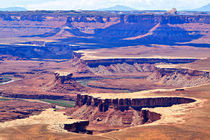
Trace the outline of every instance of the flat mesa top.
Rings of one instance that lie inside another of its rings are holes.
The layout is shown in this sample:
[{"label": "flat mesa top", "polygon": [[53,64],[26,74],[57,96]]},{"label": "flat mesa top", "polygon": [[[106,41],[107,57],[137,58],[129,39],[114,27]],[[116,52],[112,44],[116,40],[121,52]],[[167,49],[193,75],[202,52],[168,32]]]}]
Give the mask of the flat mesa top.
[{"label": "flat mesa top", "polygon": [[29,117],[30,118],[20,119],[14,120],[1,123],[0,124],[0,128],[4,128],[18,126],[26,125],[43,124],[55,125],[62,124],[71,124],[81,122],[85,122],[86,120],[69,119],[69,116],[64,115],[64,112],[56,112],[51,108],[42,112],[38,115],[34,115]]},{"label": "flat mesa top", "polygon": [[[143,45],[139,45],[137,46],[121,47],[109,49],[106,48],[94,50],[85,50],[73,51],[76,53],[81,54],[81,58],[80,59],[86,60],[90,60],[109,59],[127,59],[125,58],[132,59],[141,59],[145,58],[147,59],[151,58],[158,59],[206,59],[208,58],[210,53],[210,49],[208,48],[198,48],[187,46],[176,46],[158,45],[154,45],[150,47],[142,46]],[[169,52],[174,52],[172,53],[167,53]]]},{"label": "flat mesa top", "polygon": [[59,71],[54,72],[59,74],[59,76],[67,76],[72,73],[69,72]]},{"label": "flat mesa top", "polygon": [[152,90],[149,90],[136,92],[130,93],[104,93],[106,94],[100,93],[90,93],[92,94],[84,93],[80,95],[87,95],[91,96],[95,98],[106,99],[128,99],[126,98],[133,99],[154,98],[170,97],[179,97],[177,96],[172,96],[156,95],[151,95],[151,93],[158,92],[164,92],[175,91],[177,89],[156,89]]}]

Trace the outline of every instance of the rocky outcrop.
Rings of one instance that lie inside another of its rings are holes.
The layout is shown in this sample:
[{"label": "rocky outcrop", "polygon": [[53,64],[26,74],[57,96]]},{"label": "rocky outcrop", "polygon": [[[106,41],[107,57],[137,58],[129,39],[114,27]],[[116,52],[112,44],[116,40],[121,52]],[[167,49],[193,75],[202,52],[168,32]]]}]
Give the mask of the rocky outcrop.
[{"label": "rocky outcrop", "polygon": [[121,59],[106,59],[90,60],[84,60],[86,64],[90,67],[98,67],[99,65],[108,66],[112,65],[113,64],[121,64],[126,63],[132,65],[136,63],[137,64],[147,64],[164,63],[180,64],[185,63],[191,63],[195,61],[196,60],[198,59],[166,59],[150,58],[141,58],[137,59],[123,58]]},{"label": "rocky outcrop", "polygon": [[58,83],[63,84],[69,82],[71,80],[72,80],[73,73],[72,75],[72,73],[65,75],[60,75],[59,73],[55,73],[55,79]]},{"label": "rocky outcrop", "polygon": [[[43,11],[39,12],[41,11],[33,12],[29,11],[27,12],[18,13],[14,12],[7,13],[9,12],[2,12],[0,13],[0,17],[2,20],[11,21],[39,21],[37,22],[46,21],[51,21],[53,20],[57,22],[59,18],[60,21],[66,21],[66,23],[70,24],[73,22],[96,23],[94,22],[101,23],[105,23],[109,22],[118,21],[122,23],[134,23],[144,21],[149,19],[149,21],[155,23],[160,22],[164,19],[168,19],[168,23],[173,23],[173,20],[170,20],[169,16],[170,16],[180,20],[179,21],[187,23],[190,21],[190,22],[201,23],[205,23],[209,24],[209,20],[208,15],[168,15],[148,14],[120,14],[113,14],[109,12],[99,13],[96,12],[92,14],[90,13],[85,12],[81,13],[80,12],[76,13],[72,13],[70,11],[67,15],[66,12],[58,11],[53,12]],[[176,10],[174,9],[170,11],[176,12]]]},{"label": "rocky outcrop", "polygon": [[166,68],[159,68],[155,70],[151,75],[147,77],[147,80],[150,80],[154,82],[161,82],[162,84],[169,85],[177,87],[189,87],[201,85],[210,82],[210,72],[201,71],[195,70],[184,69]]},{"label": "rocky outcrop", "polygon": [[177,9],[176,8],[172,8],[172,9],[167,11],[166,14],[170,14],[175,15],[177,14]]},{"label": "rocky outcrop", "polygon": [[[150,44],[169,44],[171,45],[189,42],[196,39],[204,37],[204,38],[208,37],[208,24],[210,24],[210,20],[209,15],[172,15],[150,14],[130,14],[126,13],[118,14],[120,13],[115,14],[108,12],[96,13],[98,12],[76,12],[68,11],[70,12],[54,11],[29,11],[27,12],[22,12],[18,13],[12,12],[0,12],[0,19],[1,23],[0,27],[4,29],[0,31],[0,37],[7,38],[14,38],[18,37],[17,44],[13,42],[12,45],[1,45],[0,52],[4,55],[11,55],[23,58],[32,59],[30,58],[51,59],[67,59],[72,58],[71,53],[76,50],[85,49],[108,48],[114,47],[132,46]],[[197,44],[197,46],[210,46],[207,44],[201,44],[203,45]],[[29,37],[32,38],[28,43],[27,39],[21,39]],[[135,38],[132,40],[124,40],[128,38]],[[56,42],[49,42],[53,40],[59,40]],[[38,41],[36,37],[42,38]],[[187,24],[191,23],[186,26],[183,24]],[[47,40],[44,42],[40,40]],[[86,43],[82,45],[79,43]],[[70,46],[69,44],[75,44]],[[5,35],[5,30],[7,31]]]},{"label": "rocky outcrop", "polygon": [[79,121],[81,122],[77,122],[70,124],[64,124],[64,129],[70,132],[81,133],[93,134],[92,133],[92,131],[86,129],[89,124],[89,121]]},{"label": "rocky outcrop", "polygon": [[197,60],[198,59],[172,59],[144,58],[138,58],[134,59],[128,58],[105,59],[89,60],[85,60],[81,59],[82,55],[83,54],[79,53],[74,52],[73,54],[73,58],[71,61],[72,66],[77,68],[77,72],[80,73],[85,73],[94,74],[99,75],[97,74],[104,75],[110,75],[120,73],[128,73],[147,72],[152,72],[156,71],[157,68],[153,64],[159,63],[182,64],[187,63],[191,63]]},{"label": "rocky outcrop", "polygon": [[[147,15],[122,15],[104,16],[104,17],[96,15],[96,16],[87,15],[85,16],[80,16],[74,17],[76,16],[68,17],[67,20],[67,24],[71,24],[73,22],[81,22],[88,23],[97,22],[102,23],[109,22],[113,22],[113,20],[117,21],[120,23],[144,23],[145,21],[149,23],[149,22],[155,24],[159,23],[176,24],[180,24],[192,22],[195,23],[203,23],[210,24],[209,15],[155,15],[149,14]],[[177,11],[173,10],[173,13]]]},{"label": "rocky outcrop", "polygon": [[77,97],[76,106],[78,106],[80,107],[84,105],[98,107],[100,112],[106,112],[110,107],[115,109],[116,110],[122,110],[120,111],[128,110],[131,108],[135,109],[136,110],[140,110],[143,108],[163,107],[166,107],[171,106],[175,104],[180,104],[194,102],[195,100],[193,99],[177,97],[166,97],[152,98],[128,99],[105,99],[95,98],[91,96],[86,95],[82,95],[78,94]]},{"label": "rocky outcrop", "polygon": [[190,103],[195,101],[195,100],[187,98],[173,97],[151,98],[131,99],[105,99],[95,98],[91,96],[87,95],[79,95],[78,93],[77,97],[77,101],[74,109],[70,110],[67,114],[74,118],[78,119],[89,120],[91,124],[95,125],[99,125],[125,127],[137,125],[146,123],[150,123],[160,119],[161,115],[157,113],[148,111],[149,110],[143,110],[142,108],[166,107],[176,104]]},{"label": "rocky outcrop", "polygon": [[97,67],[90,67],[89,70],[90,71],[95,74],[108,75],[112,75],[117,73],[122,74],[129,73],[146,72],[151,72],[155,70],[155,66],[154,65],[146,64],[140,64],[136,63],[132,65],[130,64],[125,63],[121,64],[120,63],[118,64],[111,64],[108,66],[100,65]]},{"label": "rocky outcrop", "polygon": [[69,112],[67,112],[67,115],[69,115],[73,118],[89,120],[90,121],[90,125],[94,126],[95,125],[105,127],[128,127],[142,124],[149,123],[153,122],[159,119],[160,119],[161,115],[157,113],[148,111],[149,110],[135,110],[131,108],[128,110],[120,111],[122,110],[116,110],[112,108],[110,108],[105,112],[100,112],[99,108],[98,107],[83,105],[84,106],[74,108]]},{"label": "rocky outcrop", "polygon": [[[158,63],[166,63],[179,64],[190,63],[196,61],[196,59],[142,59],[131,59],[127,58],[119,59],[109,59],[89,60],[85,60],[78,58],[82,56],[82,54],[78,54],[77,56],[75,53],[74,57],[76,57],[71,62],[76,64],[78,68],[78,73],[86,73],[98,75],[103,76],[122,74],[126,75],[127,74],[134,74],[138,75],[138,73],[144,74],[145,77],[149,82],[158,83],[165,86],[170,86],[178,88],[183,87],[188,87],[201,85],[210,82],[210,72],[204,71],[194,70],[179,68],[158,68],[153,64]],[[149,75],[147,74],[150,73]]]},{"label": "rocky outcrop", "polygon": [[57,73],[55,73],[55,78],[54,85],[49,91],[53,92],[68,93],[70,92],[68,91],[83,91],[85,90],[83,86],[82,86],[72,79],[73,74],[63,75],[61,75]]}]

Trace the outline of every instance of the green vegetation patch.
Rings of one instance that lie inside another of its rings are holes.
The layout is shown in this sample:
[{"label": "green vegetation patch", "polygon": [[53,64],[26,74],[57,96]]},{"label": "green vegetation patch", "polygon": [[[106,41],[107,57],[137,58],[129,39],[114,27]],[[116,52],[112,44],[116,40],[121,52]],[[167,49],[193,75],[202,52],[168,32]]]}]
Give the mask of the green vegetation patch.
[{"label": "green vegetation patch", "polygon": [[42,101],[53,104],[65,107],[74,107],[75,103],[75,101],[59,100],[55,100],[45,99],[40,100]]},{"label": "green vegetation patch", "polygon": [[1,99],[0,97],[0,101],[7,101],[12,99],[2,97]]},{"label": "green vegetation patch", "polygon": [[11,80],[10,78],[6,77],[0,77],[0,83],[7,82]]}]

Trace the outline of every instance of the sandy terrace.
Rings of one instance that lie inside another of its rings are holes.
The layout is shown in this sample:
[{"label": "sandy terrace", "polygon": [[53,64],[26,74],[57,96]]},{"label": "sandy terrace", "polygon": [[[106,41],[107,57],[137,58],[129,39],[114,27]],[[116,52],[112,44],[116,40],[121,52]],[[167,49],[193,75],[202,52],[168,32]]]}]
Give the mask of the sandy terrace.
[{"label": "sandy terrace", "polygon": [[28,125],[45,124],[49,125],[48,128],[49,129],[58,132],[67,132],[62,128],[64,128],[64,124],[70,124],[83,121],[84,120],[68,119],[68,116],[64,115],[64,112],[56,112],[51,108],[42,112],[42,113],[38,115],[30,116],[29,118],[23,119],[19,119],[5,122],[1,123],[0,124],[0,128],[5,128],[21,126]]},{"label": "sandy terrace", "polygon": [[149,124],[145,124],[148,125],[159,125],[164,124],[162,125],[169,124],[180,124],[184,123],[186,116],[185,117],[186,112],[191,111],[193,110],[191,109],[196,109],[202,106],[206,100],[196,99],[196,101],[191,103],[184,104],[174,105],[170,107],[164,107],[148,108],[142,108],[147,110],[161,114],[161,119]]}]

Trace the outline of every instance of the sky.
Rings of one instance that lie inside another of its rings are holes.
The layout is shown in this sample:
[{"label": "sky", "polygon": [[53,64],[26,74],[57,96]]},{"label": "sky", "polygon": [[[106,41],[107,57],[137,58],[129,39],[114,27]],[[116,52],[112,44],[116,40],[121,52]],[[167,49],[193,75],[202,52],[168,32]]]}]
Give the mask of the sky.
[{"label": "sky", "polygon": [[110,7],[117,5],[121,5],[130,7],[139,10],[167,10],[172,8],[176,8],[179,10],[186,10],[198,8],[207,4],[210,3],[210,0],[0,0],[0,8],[13,7],[24,7],[29,10],[77,10],[81,9],[86,10],[93,10]]}]

